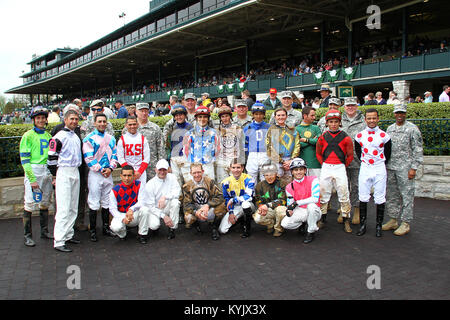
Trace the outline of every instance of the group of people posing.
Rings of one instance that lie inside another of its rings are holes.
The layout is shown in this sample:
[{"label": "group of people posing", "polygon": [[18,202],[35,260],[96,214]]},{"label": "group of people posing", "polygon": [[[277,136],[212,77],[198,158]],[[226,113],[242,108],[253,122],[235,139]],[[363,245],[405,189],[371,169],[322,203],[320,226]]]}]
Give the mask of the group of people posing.
[{"label": "group of people posing", "polygon": [[[25,245],[34,246],[31,227],[31,214],[35,204],[40,207],[41,238],[53,239],[55,249],[66,253],[73,250],[67,245],[81,243],[74,236],[74,229],[86,230],[84,209],[86,201],[89,208],[90,241],[97,242],[97,213],[101,211],[103,235],[125,240],[129,227],[138,227],[138,242],[146,244],[150,233],[156,233],[163,223],[168,229],[168,239],[173,239],[178,225],[201,232],[209,225],[212,239],[217,240],[235,225],[241,225],[243,238],[250,237],[252,221],[267,227],[267,232],[277,238],[290,229],[298,229],[305,234],[304,243],[310,243],[319,229],[325,224],[332,193],[337,192],[339,221],[347,234],[352,232],[351,223],[358,225],[357,236],[366,234],[367,207],[372,191],[376,209],[376,236],[380,237],[383,230],[394,230],[395,235],[403,235],[409,232],[413,217],[414,177],[423,160],[422,139],[419,128],[406,120],[406,105],[400,104],[394,106],[395,122],[385,132],[378,127],[379,117],[377,109],[367,109],[364,115],[358,108],[356,97],[345,98],[344,113],[340,114],[341,99],[330,97],[326,115],[315,125],[315,109],[307,106],[300,111],[292,109],[292,92],[285,91],[280,94],[283,106],[276,108],[267,124],[265,105],[257,101],[251,108],[251,117],[245,100],[235,100],[236,117],[229,106],[222,106],[218,112],[219,120],[211,119],[209,107],[196,105],[196,97],[190,92],[184,96],[184,105],[176,104],[171,109],[172,119],[167,122],[162,130],[148,119],[149,107],[148,103],[136,103],[136,116],[127,117],[121,137],[116,141],[112,127],[103,112],[104,104],[100,99],[91,104],[92,117],[78,126],[80,109],[71,103],[64,108],[64,122],[55,128],[51,135],[45,131],[48,113],[43,107],[35,107],[31,114],[34,128],[23,135],[20,145],[20,154],[25,173],[24,237]],[[48,209],[53,187],[55,191],[56,209],[53,237],[48,230]],[[119,165],[121,182],[114,186],[112,173]],[[390,219],[383,225],[385,209]]]}]

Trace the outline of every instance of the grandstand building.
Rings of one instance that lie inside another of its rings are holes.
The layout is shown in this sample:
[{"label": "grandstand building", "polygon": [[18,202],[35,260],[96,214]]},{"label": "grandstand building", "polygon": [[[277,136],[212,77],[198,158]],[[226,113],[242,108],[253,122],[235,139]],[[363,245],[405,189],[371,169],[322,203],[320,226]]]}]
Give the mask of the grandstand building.
[{"label": "grandstand building", "polygon": [[[307,97],[318,96],[317,89],[323,84],[328,83],[337,96],[356,95],[361,97],[369,92],[381,91],[386,99],[389,90],[397,90],[400,96],[423,96],[424,91],[432,91],[436,99],[450,78],[450,53],[448,49],[450,34],[445,0],[292,0],[152,0],[148,13],[88,45],[78,50],[56,49],[29,62],[32,70],[22,75],[23,84],[5,92],[17,94],[58,94],[66,98],[103,96],[112,100],[121,98],[126,104],[135,101],[168,101],[169,94],[209,92],[212,97],[240,94],[246,88],[254,95],[268,92],[269,88],[286,89],[303,92]],[[234,81],[242,75],[249,81]]]}]

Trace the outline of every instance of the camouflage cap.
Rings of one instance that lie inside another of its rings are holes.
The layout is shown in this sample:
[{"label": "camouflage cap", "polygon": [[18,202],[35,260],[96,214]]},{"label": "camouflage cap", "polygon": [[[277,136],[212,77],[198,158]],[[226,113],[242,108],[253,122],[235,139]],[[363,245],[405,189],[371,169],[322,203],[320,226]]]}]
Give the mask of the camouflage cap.
[{"label": "camouflage cap", "polygon": [[332,97],[330,98],[328,103],[330,104],[334,104],[338,106],[342,105],[341,104],[341,103],[340,99],[335,97]]},{"label": "camouflage cap", "polygon": [[195,97],[194,93],[186,93],[184,97],[184,100],[191,99],[196,100],[196,95]]},{"label": "camouflage cap", "polygon": [[286,98],[291,98],[292,100],[293,95],[292,91],[283,91],[280,93],[280,97],[281,99]]},{"label": "camouflage cap", "polygon": [[349,105],[357,105],[357,98],[355,97],[346,97],[344,100],[344,106]]},{"label": "camouflage cap", "polygon": [[136,110],[146,109],[150,109],[150,107],[148,103],[136,103]]},{"label": "camouflage cap", "polygon": [[403,112],[406,113],[407,111],[407,106],[405,104],[401,103],[397,104],[396,105],[395,103],[393,112],[395,113],[399,112]]},{"label": "camouflage cap", "polygon": [[243,99],[235,99],[234,102],[235,103],[235,107],[240,106],[247,106],[247,104],[245,100]]}]

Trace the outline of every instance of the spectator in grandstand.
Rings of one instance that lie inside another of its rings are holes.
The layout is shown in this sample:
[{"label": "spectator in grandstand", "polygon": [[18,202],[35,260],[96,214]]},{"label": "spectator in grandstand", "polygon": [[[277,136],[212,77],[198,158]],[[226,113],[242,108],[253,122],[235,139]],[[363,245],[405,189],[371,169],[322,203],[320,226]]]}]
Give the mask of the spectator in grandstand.
[{"label": "spectator in grandstand", "polygon": [[321,98],[320,108],[327,108],[328,106],[330,95],[330,89],[329,85],[322,85],[320,89],[318,91],[320,92]]},{"label": "spectator in grandstand", "polygon": [[424,103],[432,103],[433,101],[433,99],[432,92],[428,91],[427,90],[424,94]]},{"label": "spectator in grandstand", "polygon": [[303,94],[299,94],[298,99],[298,108],[300,109],[304,109],[302,108],[306,107],[306,103],[304,101],[305,99]]},{"label": "spectator in grandstand", "polygon": [[394,104],[396,99],[397,100],[398,100],[397,95],[398,94],[394,91],[390,91],[389,94],[389,99],[387,100],[387,104]]},{"label": "spectator in grandstand", "polygon": [[376,105],[378,104],[376,98],[375,100],[375,96],[371,91],[367,96],[367,100],[364,105]]},{"label": "spectator in grandstand", "polygon": [[450,95],[450,87],[448,85],[444,85],[443,87],[443,91],[439,97],[439,102],[449,102],[450,100],[449,93]]},{"label": "spectator in grandstand", "polygon": [[378,105],[384,105],[386,104],[386,100],[382,97],[382,94],[379,90],[376,94],[376,101]]},{"label": "spectator in grandstand", "polygon": [[23,120],[18,111],[15,111],[14,114],[14,116],[11,121],[11,124],[23,124]]},{"label": "spectator in grandstand", "polygon": [[275,88],[271,88],[269,91],[269,96],[263,103],[266,110],[274,110],[282,106],[281,102],[277,97],[277,89]]},{"label": "spectator in grandstand", "polygon": [[48,119],[48,123],[59,123],[61,122],[60,113],[61,108],[57,105],[52,108],[52,112],[49,114]]},{"label": "spectator in grandstand", "polygon": [[178,96],[174,95],[171,95],[169,98],[169,104],[171,108],[176,104],[178,100]]},{"label": "spectator in grandstand", "polygon": [[424,100],[420,97],[422,96],[417,96],[415,100],[415,103],[423,103]]},{"label": "spectator in grandstand", "polygon": [[251,99],[249,90],[245,89],[247,90],[243,90],[241,94],[241,99],[245,100],[246,103],[248,108],[251,108],[253,106],[254,102],[252,98]]},{"label": "spectator in grandstand", "polygon": [[316,110],[320,107],[320,100],[317,96],[316,99],[315,97],[312,103],[312,107]]},{"label": "spectator in grandstand", "polygon": [[128,117],[128,112],[126,108],[121,100],[119,100],[115,102],[115,108],[118,110],[117,119],[123,119]]}]

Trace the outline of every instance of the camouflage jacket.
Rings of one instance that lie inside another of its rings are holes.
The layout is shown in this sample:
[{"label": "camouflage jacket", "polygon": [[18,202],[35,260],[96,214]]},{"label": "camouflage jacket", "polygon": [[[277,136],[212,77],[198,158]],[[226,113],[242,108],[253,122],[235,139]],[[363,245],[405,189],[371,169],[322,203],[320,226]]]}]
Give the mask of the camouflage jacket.
[{"label": "camouflage jacket", "polygon": [[[366,126],[364,115],[360,110],[357,110],[355,117],[352,119],[349,118],[345,112],[342,115],[342,120],[341,122],[342,126],[342,130],[348,134],[354,143],[354,141],[356,134],[364,130]],[[347,168],[359,168],[361,162],[355,151],[355,146],[354,148],[354,159]]]},{"label": "camouflage jacket", "polygon": [[417,170],[423,162],[423,141],[421,133],[418,127],[411,122],[405,121],[404,125],[399,126],[395,123],[389,126],[386,131],[391,138],[392,142],[392,148],[390,160],[387,164],[387,169],[394,170],[406,170],[413,169]]},{"label": "camouflage jacket", "polygon": [[[88,119],[83,122],[80,128],[81,139],[83,140],[84,138],[96,129],[94,123],[94,118],[92,117],[88,117]],[[107,133],[115,137],[115,135],[113,127],[111,123],[109,122],[107,122],[107,127],[105,131]]]},{"label": "camouflage jacket", "polygon": [[[150,150],[150,161],[149,165],[147,169],[147,179],[153,177],[155,174],[156,163],[161,159],[166,159],[166,156],[163,139],[162,132],[158,125],[150,121],[149,121],[144,125],[139,125],[138,132],[145,136],[149,144]],[[123,133],[127,133],[126,127],[123,131]]]}]

